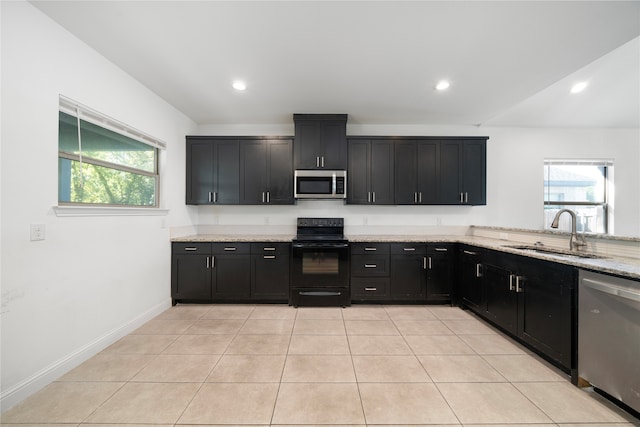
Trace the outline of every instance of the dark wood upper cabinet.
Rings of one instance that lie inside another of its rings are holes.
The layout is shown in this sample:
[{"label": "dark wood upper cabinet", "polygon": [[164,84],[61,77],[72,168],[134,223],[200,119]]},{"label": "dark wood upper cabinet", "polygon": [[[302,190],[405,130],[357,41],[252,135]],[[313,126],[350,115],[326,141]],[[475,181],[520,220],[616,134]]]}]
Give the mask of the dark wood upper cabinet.
[{"label": "dark wood upper cabinet", "polygon": [[400,138],[395,143],[395,204],[462,205],[486,205],[486,138],[452,138],[444,137],[438,138],[425,137],[417,139]]},{"label": "dark wood upper cabinet", "polygon": [[186,141],[186,204],[237,204],[239,200],[239,142],[235,139],[203,137],[193,137],[187,136]]},{"label": "dark wood upper cabinet", "polygon": [[348,174],[348,181],[347,202],[351,204],[394,204],[394,164],[394,148],[393,141],[388,139],[350,139],[348,143],[348,159],[349,163]]},{"label": "dark wood upper cabinet", "polygon": [[432,140],[402,140],[395,143],[395,204],[438,204],[437,186],[439,177],[438,157],[439,153],[439,142]]},{"label": "dark wood upper cabinet", "polygon": [[441,142],[440,153],[440,172],[439,194],[440,204],[457,205],[461,204],[468,205],[486,205],[486,139],[475,140],[446,140]]},{"label": "dark wood upper cabinet", "polygon": [[266,139],[241,141],[240,148],[240,204],[293,204],[293,166],[292,139]]},{"label": "dark wood upper cabinet", "polygon": [[314,169],[343,170],[347,168],[347,145],[346,130],[347,114],[294,114],[295,131],[294,148],[294,169]]}]

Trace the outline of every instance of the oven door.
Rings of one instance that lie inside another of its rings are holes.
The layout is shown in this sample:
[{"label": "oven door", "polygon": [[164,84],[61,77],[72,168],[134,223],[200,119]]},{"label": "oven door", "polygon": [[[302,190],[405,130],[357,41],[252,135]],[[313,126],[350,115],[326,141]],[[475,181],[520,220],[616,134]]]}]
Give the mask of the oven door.
[{"label": "oven door", "polygon": [[339,287],[348,287],[349,283],[349,265],[348,258],[349,254],[348,243],[330,243],[294,243],[292,246],[291,287],[299,288],[304,287],[320,287],[324,288]]}]

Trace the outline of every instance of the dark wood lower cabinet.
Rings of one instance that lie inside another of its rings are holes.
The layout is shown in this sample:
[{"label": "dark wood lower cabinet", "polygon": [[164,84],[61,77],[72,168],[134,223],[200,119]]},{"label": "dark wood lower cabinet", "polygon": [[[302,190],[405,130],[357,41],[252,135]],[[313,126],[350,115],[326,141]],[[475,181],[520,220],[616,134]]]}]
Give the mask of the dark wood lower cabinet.
[{"label": "dark wood lower cabinet", "polygon": [[443,244],[429,244],[427,247],[427,269],[426,298],[428,302],[451,302],[451,296],[455,281],[455,253],[456,245],[445,243]]},{"label": "dark wood lower cabinet", "polygon": [[287,302],[289,294],[290,262],[289,263],[290,251],[290,243],[251,243],[251,295],[254,300]]},{"label": "dark wood lower cabinet", "polygon": [[426,271],[427,267],[426,248],[426,244],[392,243],[390,247],[390,298],[394,301],[426,301]]},{"label": "dark wood lower cabinet", "polygon": [[223,302],[268,301],[287,302],[289,287],[289,265],[290,243],[222,243],[218,242],[208,243],[183,243],[174,242],[172,247],[171,297],[173,305],[179,302]]}]

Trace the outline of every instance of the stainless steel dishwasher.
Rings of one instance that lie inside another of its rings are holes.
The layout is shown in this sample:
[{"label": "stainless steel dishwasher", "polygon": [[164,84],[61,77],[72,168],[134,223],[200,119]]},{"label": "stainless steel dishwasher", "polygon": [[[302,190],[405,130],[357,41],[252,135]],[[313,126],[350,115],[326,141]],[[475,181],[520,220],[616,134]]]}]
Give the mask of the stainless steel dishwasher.
[{"label": "stainless steel dishwasher", "polygon": [[578,351],[578,376],[592,385],[636,411],[640,411],[640,281],[627,279],[580,270],[579,276]]}]

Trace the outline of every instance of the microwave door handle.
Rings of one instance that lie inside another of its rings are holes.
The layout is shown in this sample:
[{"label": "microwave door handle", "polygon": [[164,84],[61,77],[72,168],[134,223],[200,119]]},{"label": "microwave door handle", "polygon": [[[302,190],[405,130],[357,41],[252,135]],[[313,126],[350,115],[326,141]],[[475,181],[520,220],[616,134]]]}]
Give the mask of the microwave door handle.
[{"label": "microwave door handle", "polygon": [[336,195],[337,189],[337,178],[335,173],[333,173],[332,176],[332,195]]}]

